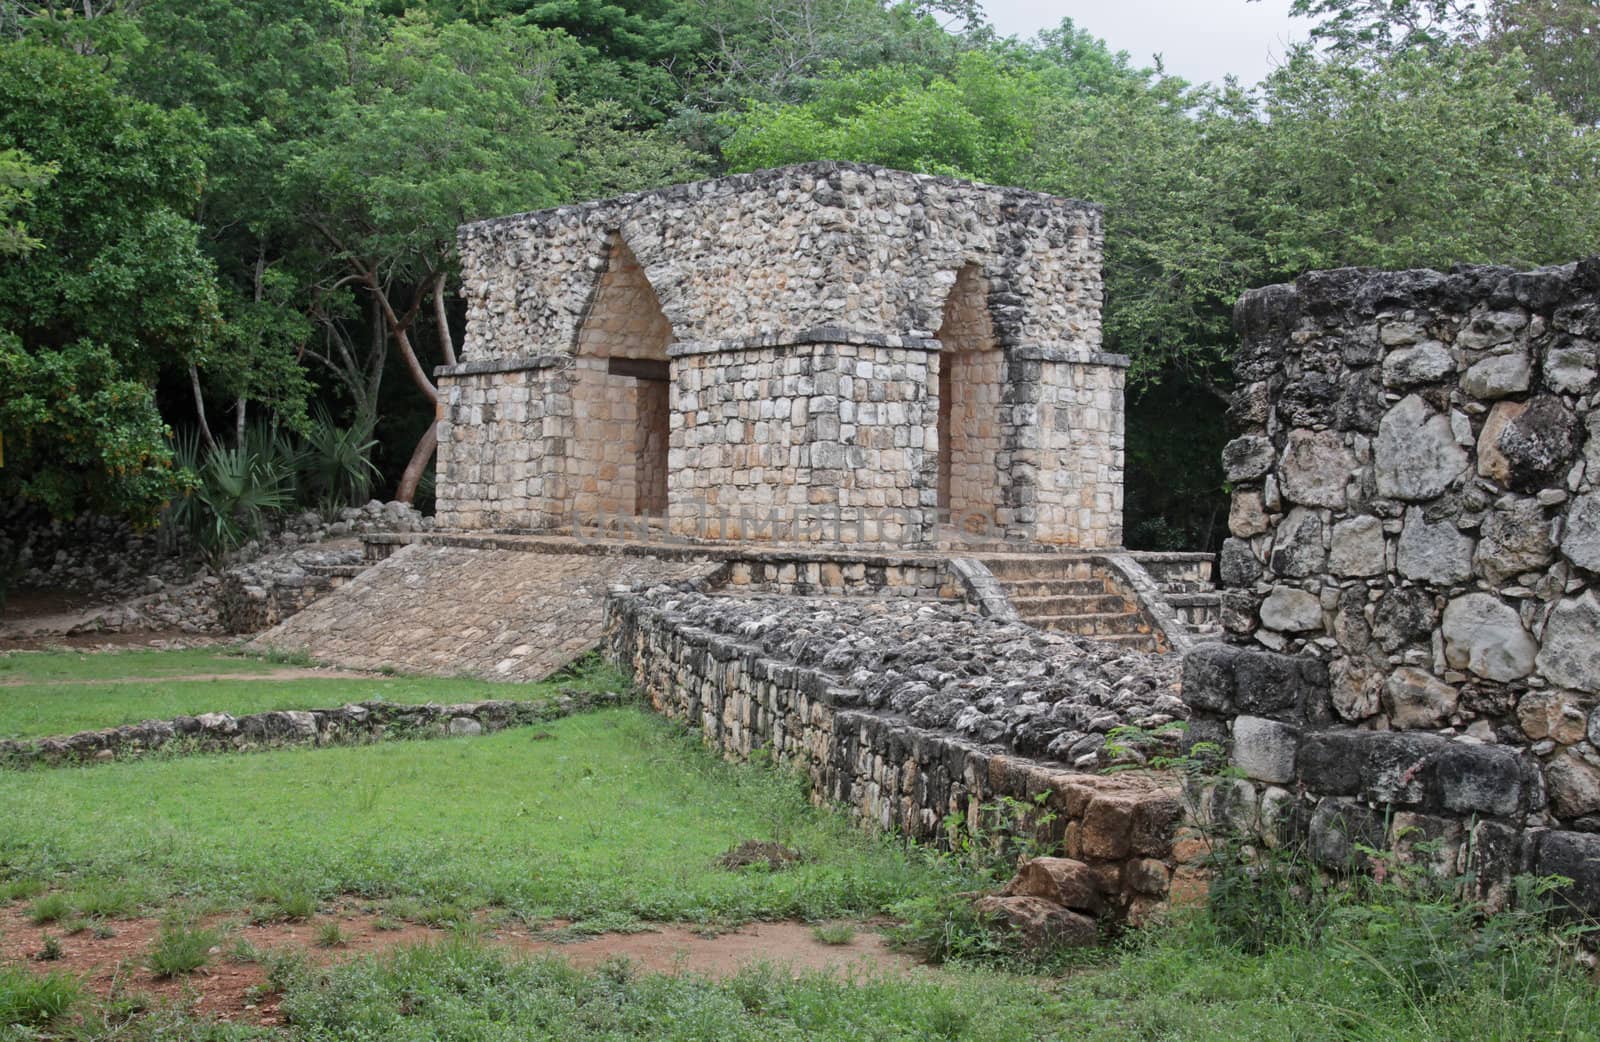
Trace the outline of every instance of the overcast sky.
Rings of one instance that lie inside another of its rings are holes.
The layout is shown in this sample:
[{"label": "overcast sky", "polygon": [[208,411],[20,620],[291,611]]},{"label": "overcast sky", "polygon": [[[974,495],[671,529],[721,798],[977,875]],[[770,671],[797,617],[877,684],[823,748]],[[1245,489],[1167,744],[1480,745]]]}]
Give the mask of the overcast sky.
[{"label": "overcast sky", "polygon": [[1230,72],[1249,84],[1261,79],[1284,53],[1287,42],[1305,40],[1310,25],[1306,20],[1288,18],[1289,0],[1262,0],[1256,4],[1238,0],[988,0],[981,2],[999,33],[1027,37],[1070,16],[1079,27],[1106,41],[1113,50],[1126,50],[1138,65],[1150,64],[1153,54],[1162,54],[1168,72],[1196,81],[1219,81]]}]

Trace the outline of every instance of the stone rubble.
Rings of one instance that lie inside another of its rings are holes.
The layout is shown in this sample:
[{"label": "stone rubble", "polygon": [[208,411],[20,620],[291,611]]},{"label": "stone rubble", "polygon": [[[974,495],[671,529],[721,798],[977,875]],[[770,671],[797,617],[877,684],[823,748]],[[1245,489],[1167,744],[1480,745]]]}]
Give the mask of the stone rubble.
[{"label": "stone rubble", "polygon": [[646,595],[647,601],[689,628],[733,636],[772,658],[827,672],[846,689],[842,704],[901,714],[917,725],[1030,756],[1085,768],[1105,765],[1122,755],[1143,756],[1134,748],[1125,753],[1106,749],[1108,732],[1125,725],[1151,731],[1188,716],[1176,689],[1179,665],[1175,657],[1129,650],[1094,640],[1035,630],[1025,624],[989,619],[955,603],[728,596],[660,589]]}]

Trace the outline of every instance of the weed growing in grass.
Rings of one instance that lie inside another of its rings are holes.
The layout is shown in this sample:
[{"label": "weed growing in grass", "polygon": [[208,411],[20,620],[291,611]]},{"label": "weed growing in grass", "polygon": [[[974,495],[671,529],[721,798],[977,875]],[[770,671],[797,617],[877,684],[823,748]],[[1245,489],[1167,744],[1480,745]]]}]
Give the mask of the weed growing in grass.
[{"label": "weed growing in grass", "polygon": [[217,931],[194,926],[180,919],[169,919],[164,923],[147,960],[150,968],[157,977],[168,978],[190,974],[201,968],[209,961],[212,949],[217,946],[221,938]]},{"label": "weed growing in grass", "polygon": [[812,930],[813,937],[821,943],[834,946],[841,946],[850,944],[855,939],[856,929],[851,923],[830,923],[814,926]]},{"label": "weed growing in grass", "polygon": [[72,903],[76,910],[86,916],[105,918],[121,918],[134,914],[144,902],[145,896],[139,889],[126,883],[97,880],[87,882],[75,890],[72,896]]},{"label": "weed growing in grass", "polygon": [[265,888],[257,894],[257,900],[263,903],[256,911],[254,918],[259,922],[290,921],[304,921],[313,917],[319,909],[319,902],[315,893],[308,888],[292,885],[280,885]]},{"label": "weed growing in grass", "polygon": [[0,882],[0,904],[7,904],[17,901],[29,899],[43,893],[47,888],[44,882],[37,879],[24,877]]},{"label": "weed growing in grass", "polygon": [[266,650],[263,655],[241,648],[231,652],[242,657],[254,657],[276,666],[309,667],[317,665],[306,649],[286,649],[274,647]]},{"label": "weed growing in grass", "polygon": [[347,938],[339,923],[334,920],[327,920],[319,924],[316,933],[316,943],[319,947],[328,948],[341,947],[347,943]]},{"label": "weed growing in grass", "polygon": [[47,933],[42,936],[42,944],[40,949],[35,955],[35,959],[39,961],[56,961],[61,959],[64,955],[63,947],[59,938]]},{"label": "weed growing in grass", "polygon": [[37,926],[57,922],[70,916],[73,911],[72,903],[65,893],[55,892],[39,898],[29,908],[28,919]]},{"label": "weed growing in grass", "polygon": [[100,920],[91,920],[89,929],[91,934],[94,938],[102,940],[111,938],[116,936],[116,930],[109,924]]},{"label": "weed growing in grass", "polygon": [[82,999],[82,988],[76,979],[65,973],[34,974],[21,967],[0,967],[0,1038],[8,1024],[23,1028],[45,1028],[72,1009]]}]

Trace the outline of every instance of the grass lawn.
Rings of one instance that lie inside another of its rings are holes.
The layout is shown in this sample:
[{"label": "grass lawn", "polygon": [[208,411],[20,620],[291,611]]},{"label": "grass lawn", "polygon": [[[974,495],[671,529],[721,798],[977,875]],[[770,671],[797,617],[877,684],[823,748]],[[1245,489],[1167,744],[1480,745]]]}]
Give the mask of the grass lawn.
[{"label": "grass lawn", "polygon": [[[562,719],[539,729],[516,729],[480,738],[168,759],[0,774],[0,879],[40,881],[56,889],[102,891],[113,881],[156,904],[181,896],[232,907],[302,895],[407,898],[471,908],[501,905],[532,918],[636,917],[659,920],[707,920],[873,914],[916,891],[945,882],[925,858],[909,856],[892,842],[870,839],[835,815],[810,808],[793,780],[765,769],[721,764],[665,720],[631,707]],[[788,871],[727,870],[714,866],[716,856],[749,838],[785,842],[810,858]]]},{"label": "grass lawn", "polygon": [[[19,652],[0,656],[0,738],[41,737],[219,710],[237,715],[268,710],[335,707],[350,702],[377,699],[398,703],[459,702],[501,698],[535,700],[565,687],[617,686],[621,679],[604,670],[592,670],[571,680],[542,684],[493,683],[469,678],[345,675],[330,670],[325,676],[274,678],[271,674],[287,667],[266,660],[209,650],[104,652]],[[195,675],[217,677],[203,680],[169,679]]]}]

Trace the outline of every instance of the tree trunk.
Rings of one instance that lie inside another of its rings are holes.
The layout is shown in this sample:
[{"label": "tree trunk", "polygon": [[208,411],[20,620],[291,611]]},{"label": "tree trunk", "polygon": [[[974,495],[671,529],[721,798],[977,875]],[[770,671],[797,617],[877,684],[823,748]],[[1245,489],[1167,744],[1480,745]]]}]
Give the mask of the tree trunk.
[{"label": "tree trunk", "polygon": [[208,425],[200,382],[196,365],[191,363],[188,368],[201,436],[208,448],[214,451],[217,447],[214,437]]},{"label": "tree trunk", "polygon": [[433,289],[433,303],[436,323],[443,356],[447,365],[457,365],[457,356],[449,328],[444,296],[444,288],[447,276],[441,271],[435,278]]},{"label": "tree trunk", "polygon": [[418,442],[401,478],[395,494],[396,500],[410,505],[414,500],[418,486],[428,463],[432,458],[437,447],[438,423],[437,418],[427,428]]}]

